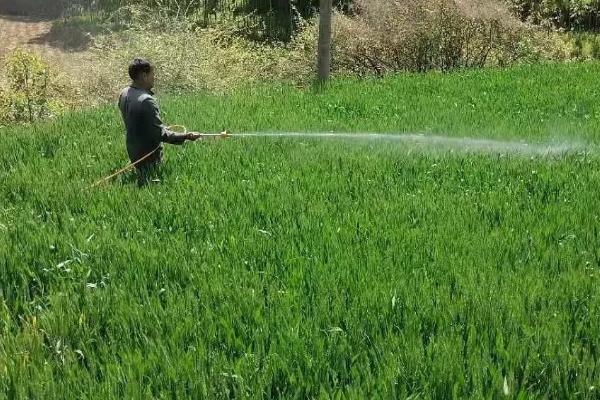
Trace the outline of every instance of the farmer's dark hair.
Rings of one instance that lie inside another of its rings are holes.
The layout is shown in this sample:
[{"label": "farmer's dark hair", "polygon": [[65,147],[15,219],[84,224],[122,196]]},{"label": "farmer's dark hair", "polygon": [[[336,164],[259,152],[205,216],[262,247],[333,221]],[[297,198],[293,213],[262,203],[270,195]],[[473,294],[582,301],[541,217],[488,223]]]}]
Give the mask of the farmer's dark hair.
[{"label": "farmer's dark hair", "polygon": [[138,59],[133,60],[129,67],[129,75],[132,80],[136,80],[140,75],[142,73],[147,73],[152,72],[153,66],[148,60],[144,59]]}]

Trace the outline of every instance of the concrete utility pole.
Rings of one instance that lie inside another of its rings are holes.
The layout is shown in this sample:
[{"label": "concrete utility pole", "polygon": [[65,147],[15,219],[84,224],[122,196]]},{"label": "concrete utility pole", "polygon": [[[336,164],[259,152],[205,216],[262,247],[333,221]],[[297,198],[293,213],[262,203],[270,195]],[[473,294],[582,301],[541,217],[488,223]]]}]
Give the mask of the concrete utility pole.
[{"label": "concrete utility pole", "polygon": [[318,56],[318,77],[319,81],[323,82],[329,79],[331,66],[331,46],[332,24],[332,0],[320,0],[320,12],[319,33]]}]

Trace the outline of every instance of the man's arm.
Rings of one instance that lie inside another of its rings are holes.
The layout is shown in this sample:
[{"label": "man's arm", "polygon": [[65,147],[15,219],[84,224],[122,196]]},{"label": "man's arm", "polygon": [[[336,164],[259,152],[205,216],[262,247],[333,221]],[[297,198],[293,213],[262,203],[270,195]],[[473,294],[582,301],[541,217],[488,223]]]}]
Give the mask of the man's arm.
[{"label": "man's arm", "polygon": [[125,117],[124,100],[124,96],[122,92],[119,96],[118,102],[117,105],[121,114],[123,121],[125,121]]},{"label": "man's arm", "polygon": [[144,106],[146,107],[146,111],[151,121],[153,133],[158,136],[160,141],[163,142],[173,144],[182,144],[190,138],[188,133],[177,133],[170,130],[165,126],[160,117],[160,113],[159,108],[155,100],[151,98],[149,98],[144,101]]}]

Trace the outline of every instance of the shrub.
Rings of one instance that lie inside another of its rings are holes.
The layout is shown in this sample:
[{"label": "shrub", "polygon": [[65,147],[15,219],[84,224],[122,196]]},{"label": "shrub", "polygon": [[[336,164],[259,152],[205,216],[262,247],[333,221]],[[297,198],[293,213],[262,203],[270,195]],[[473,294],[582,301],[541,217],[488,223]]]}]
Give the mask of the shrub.
[{"label": "shrub", "polygon": [[21,49],[16,49],[7,56],[6,65],[8,87],[0,93],[0,121],[5,123],[18,122],[32,122],[38,119],[51,116],[60,103],[52,101],[50,94],[51,75],[47,64],[37,55]]},{"label": "shrub", "polygon": [[275,53],[271,53],[267,46],[253,43],[228,32],[224,26],[218,29],[207,29],[183,32],[152,32],[142,29],[130,30],[123,34],[104,38],[97,40],[96,47],[98,58],[103,60],[103,70],[98,73],[111,83],[109,88],[113,93],[128,82],[127,66],[133,58],[142,56],[149,59],[158,66],[158,89],[166,89],[172,92],[190,91],[195,90],[217,92],[225,92],[233,88],[268,76],[276,62],[272,60],[277,50],[273,49]]},{"label": "shrub", "polygon": [[396,71],[423,71],[431,69],[447,70],[455,68],[480,67],[492,64],[504,64],[514,61],[517,55],[512,45],[517,42],[522,28],[520,23],[510,16],[507,9],[496,6],[492,3],[471,0],[467,1],[437,0],[433,1],[419,0],[401,0],[393,2],[382,0],[357,0],[357,17],[348,17],[338,14],[336,19],[334,61],[338,69],[361,74],[374,73],[378,75]]}]

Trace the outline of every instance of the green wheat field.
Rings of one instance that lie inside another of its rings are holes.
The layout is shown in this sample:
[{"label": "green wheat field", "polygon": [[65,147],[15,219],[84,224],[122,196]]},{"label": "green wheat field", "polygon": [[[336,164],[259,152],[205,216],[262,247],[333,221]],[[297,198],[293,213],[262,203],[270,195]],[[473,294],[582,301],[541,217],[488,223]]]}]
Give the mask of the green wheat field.
[{"label": "green wheat field", "polygon": [[0,129],[0,398],[164,399],[379,398],[443,399],[456,398],[600,398],[600,152],[600,98],[598,88],[600,63],[538,66],[446,74],[405,75],[370,81],[338,80],[320,90],[267,85],[226,96],[159,96],[165,121],[201,131],[253,132],[257,131],[414,133],[535,143],[576,143],[572,150],[554,154],[448,148],[382,140],[244,137],[166,147],[160,183],[139,190],[131,173],[91,190],[92,182],[127,164],[122,123],[116,106],[70,114],[47,123]]}]

